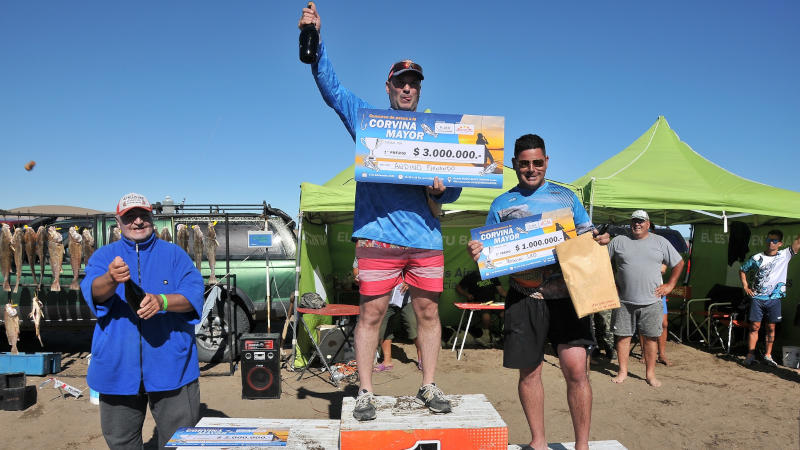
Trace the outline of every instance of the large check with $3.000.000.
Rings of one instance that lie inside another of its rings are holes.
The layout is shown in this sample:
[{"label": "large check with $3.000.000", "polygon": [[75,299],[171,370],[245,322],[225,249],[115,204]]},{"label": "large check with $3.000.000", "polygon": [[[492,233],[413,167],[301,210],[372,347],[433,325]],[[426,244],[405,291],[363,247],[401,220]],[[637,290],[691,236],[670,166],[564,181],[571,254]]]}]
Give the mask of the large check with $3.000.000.
[{"label": "large check with $3.000.000", "polygon": [[355,174],[356,181],[419,185],[432,185],[434,177],[439,177],[446,187],[463,187],[502,188],[503,180],[504,118],[500,116],[489,116],[423,113],[394,110],[360,109],[356,143]]},{"label": "large check with $3.000.000", "polygon": [[556,263],[555,246],[567,239],[577,237],[571,210],[566,208],[486,226],[470,230],[472,239],[483,242],[483,249],[477,262],[482,280]]}]

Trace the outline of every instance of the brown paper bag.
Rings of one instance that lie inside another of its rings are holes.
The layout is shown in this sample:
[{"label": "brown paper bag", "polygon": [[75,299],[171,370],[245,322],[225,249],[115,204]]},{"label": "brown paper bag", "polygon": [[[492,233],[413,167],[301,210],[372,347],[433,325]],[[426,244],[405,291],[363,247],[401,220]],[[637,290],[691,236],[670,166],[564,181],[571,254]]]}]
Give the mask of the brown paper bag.
[{"label": "brown paper bag", "polygon": [[587,232],[575,238],[564,241],[555,248],[560,267],[575,309],[579,318],[597,312],[610,309],[618,308],[620,303],[609,256],[607,249],[594,241],[591,233]]}]

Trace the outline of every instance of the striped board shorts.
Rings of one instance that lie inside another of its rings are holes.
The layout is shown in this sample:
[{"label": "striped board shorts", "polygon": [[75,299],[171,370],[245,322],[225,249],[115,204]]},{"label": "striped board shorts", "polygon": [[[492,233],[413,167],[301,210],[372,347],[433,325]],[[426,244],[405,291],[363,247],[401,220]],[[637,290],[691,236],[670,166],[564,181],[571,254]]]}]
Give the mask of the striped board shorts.
[{"label": "striped board shorts", "polygon": [[395,245],[373,240],[359,239],[356,243],[356,257],[358,261],[359,279],[359,293],[366,296],[374,296],[386,294],[398,284],[403,281],[417,288],[433,292],[443,292],[444,257],[442,250],[420,249]]}]

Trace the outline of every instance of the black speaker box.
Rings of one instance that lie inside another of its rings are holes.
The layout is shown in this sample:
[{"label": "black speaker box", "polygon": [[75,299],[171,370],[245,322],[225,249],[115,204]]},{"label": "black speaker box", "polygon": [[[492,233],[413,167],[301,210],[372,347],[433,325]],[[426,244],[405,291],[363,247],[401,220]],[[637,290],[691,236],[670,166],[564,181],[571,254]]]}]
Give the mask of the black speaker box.
[{"label": "black speaker box", "polygon": [[0,388],[0,409],[10,411],[24,410],[31,406],[37,402],[37,387],[35,386],[14,387]]},{"label": "black speaker box", "polygon": [[281,392],[280,361],[280,334],[274,333],[269,334],[255,333],[250,333],[241,335],[240,342],[242,385],[242,399],[271,398],[280,398]]},{"label": "black speaker box", "polygon": [[23,372],[17,372],[13,373],[6,373],[0,374],[0,388],[17,388],[26,386],[26,374]]}]

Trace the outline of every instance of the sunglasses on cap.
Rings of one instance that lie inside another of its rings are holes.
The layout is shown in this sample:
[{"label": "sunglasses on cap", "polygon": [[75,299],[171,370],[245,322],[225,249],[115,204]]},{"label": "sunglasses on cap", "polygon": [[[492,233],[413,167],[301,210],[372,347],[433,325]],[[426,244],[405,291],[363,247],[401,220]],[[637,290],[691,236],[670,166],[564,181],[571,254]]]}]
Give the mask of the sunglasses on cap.
[{"label": "sunglasses on cap", "polygon": [[410,60],[406,60],[395,63],[391,68],[388,77],[389,80],[397,74],[410,70],[418,73],[421,79],[424,79],[422,68],[420,65]]},{"label": "sunglasses on cap", "polygon": [[533,160],[517,160],[517,164],[520,169],[524,169],[532,167],[536,167],[539,168],[543,167],[545,163],[545,159],[535,159]]}]

